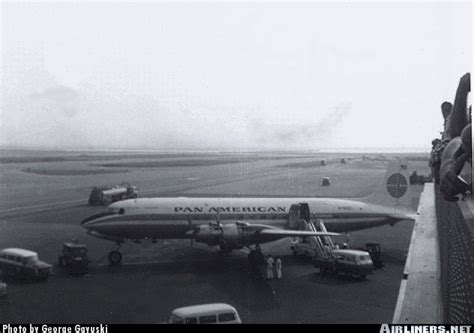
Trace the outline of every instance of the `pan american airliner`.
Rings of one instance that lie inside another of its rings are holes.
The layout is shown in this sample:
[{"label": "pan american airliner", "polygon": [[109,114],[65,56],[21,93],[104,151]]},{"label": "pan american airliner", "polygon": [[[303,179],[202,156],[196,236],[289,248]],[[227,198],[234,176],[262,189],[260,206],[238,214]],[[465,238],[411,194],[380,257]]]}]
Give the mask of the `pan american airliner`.
[{"label": "pan american airliner", "polygon": [[[414,213],[410,206],[411,195],[406,160],[396,159],[389,163],[383,184],[370,196],[357,200],[353,199],[298,197],[255,197],[251,198],[223,197],[206,198],[202,197],[167,197],[130,199],[110,204],[105,212],[94,215],[83,220],[81,224],[91,236],[115,242],[117,246],[109,253],[109,260],[111,264],[121,263],[122,256],[119,250],[122,243],[127,240],[139,241],[145,239],[151,239],[154,243],[159,239],[187,239],[213,246],[219,246],[224,252],[274,241],[288,237],[332,236],[338,233],[364,229],[388,224],[392,226],[401,221],[414,219]],[[326,230],[302,230],[298,221],[302,213],[297,209],[302,202],[309,208],[308,218],[312,220],[323,220]]]}]

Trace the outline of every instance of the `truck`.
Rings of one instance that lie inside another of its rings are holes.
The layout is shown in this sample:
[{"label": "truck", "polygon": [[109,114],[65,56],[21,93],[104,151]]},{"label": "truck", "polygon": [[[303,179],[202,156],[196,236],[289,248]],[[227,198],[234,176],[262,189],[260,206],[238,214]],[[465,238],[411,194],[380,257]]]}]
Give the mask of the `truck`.
[{"label": "truck", "polygon": [[[329,251],[322,253],[307,239],[296,240],[291,243],[291,250],[295,256],[301,255],[306,257],[310,257],[313,261],[314,266],[319,269],[319,273],[322,275],[332,275],[343,274],[355,277],[365,278],[367,274],[371,274],[375,265],[372,259],[371,252],[363,250],[345,249],[340,249],[336,247],[331,248]],[[331,246],[328,244],[323,247],[327,249]]]},{"label": "truck", "polygon": [[411,185],[422,185],[426,183],[427,182],[432,182],[432,180],[433,178],[431,174],[425,175],[418,175],[416,170],[410,175],[409,180]]},{"label": "truck", "polygon": [[330,186],[331,182],[330,178],[328,177],[323,177],[322,184],[322,186]]},{"label": "truck", "polygon": [[87,247],[85,244],[81,244],[74,240],[73,242],[68,242],[63,244],[62,254],[59,256],[58,261],[59,267],[64,268],[72,275],[82,275],[88,273],[88,267],[89,261],[87,255]]},{"label": "truck", "polygon": [[138,197],[138,191],[136,186],[132,186],[127,183],[124,183],[114,186],[94,187],[91,192],[89,198],[89,205],[107,205],[113,202],[120,201],[120,200],[136,198]]},{"label": "truck", "polygon": [[381,252],[382,253],[380,244],[376,243],[366,243],[366,248],[360,250],[366,251],[370,254],[373,264],[375,268],[383,268],[385,265],[382,260],[381,256]]},{"label": "truck", "polygon": [[331,251],[331,255],[327,257],[313,257],[314,266],[319,269],[320,275],[330,274],[332,275],[343,274],[355,277],[365,278],[367,274],[371,274],[374,267],[369,253],[365,251],[346,249],[337,249]]}]

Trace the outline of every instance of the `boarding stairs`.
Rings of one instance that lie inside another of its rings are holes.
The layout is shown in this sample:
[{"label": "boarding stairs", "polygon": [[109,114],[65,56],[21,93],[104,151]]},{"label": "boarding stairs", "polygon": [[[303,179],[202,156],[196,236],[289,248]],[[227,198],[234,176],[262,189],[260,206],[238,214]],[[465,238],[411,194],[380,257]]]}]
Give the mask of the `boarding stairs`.
[{"label": "boarding stairs", "polygon": [[[310,236],[312,237],[307,237],[306,242],[310,244],[315,251],[316,257],[327,258],[332,257],[332,250],[334,247],[332,240],[330,236]],[[322,220],[317,220],[316,222],[303,220],[301,222],[302,231],[303,230],[322,232],[326,232],[327,231]]]},{"label": "boarding stairs", "polygon": [[[289,211],[293,211],[297,212],[294,214],[298,221],[297,226],[300,230],[304,230],[318,232],[327,232],[327,230],[322,219],[311,220],[310,215],[309,207],[307,203],[293,204]],[[333,242],[330,236],[311,236],[306,238],[306,244],[308,244],[314,249],[315,253],[316,259],[321,258],[327,259],[332,257],[332,251],[335,247]],[[301,242],[303,238],[299,237],[299,241]],[[294,222],[293,225],[296,225]]]}]

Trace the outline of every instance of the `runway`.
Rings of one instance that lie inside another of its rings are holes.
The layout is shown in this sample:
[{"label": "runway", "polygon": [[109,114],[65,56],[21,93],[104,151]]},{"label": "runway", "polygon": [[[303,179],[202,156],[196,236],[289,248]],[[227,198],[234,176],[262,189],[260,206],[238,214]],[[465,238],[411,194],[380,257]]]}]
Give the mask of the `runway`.
[{"label": "runway", "polygon": [[[82,277],[70,277],[55,268],[55,275],[45,283],[8,283],[9,297],[0,301],[0,317],[6,322],[93,323],[154,323],[166,320],[173,307],[218,301],[230,303],[238,309],[245,323],[377,323],[391,321],[413,224],[405,220],[393,227],[382,227],[350,233],[350,242],[353,247],[363,246],[367,242],[381,242],[386,267],[361,281],[342,278],[332,279],[320,277],[309,261],[290,256],[288,239],[263,246],[264,253],[283,256],[284,276],[282,280],[258,284],[250,278],[246,270],[246,253],[238,250],[224,257],[215,250],[199,243],[190,248],[189,241],[168,240],[153,244],[147,242],[140,244],[128,243],[122,247],[124,264],[120,267],[108,267],[106,257],[113,244],[87,236],[79,224],[82,219],[105,209],[86,205],[91,187],[126,182],[139,186],[139,196],[173,196],[177,195],[208,196],[305,196],[360,197],[370,194],[384,178],[386,160],[363,160],[357,155],[349,164],[339,164],[339,156],[313,156],[246,156],[241,162],[228,156],[219,163],[220,155],[192,156],[200,161],[198,166],[128,168],[125,172],[106,173],[109,167],[97,166],[101,155],[81,159],[67,154],[65,160],[46,162],[1,163],[0,248],[19,247],[37,251],[46,262],[56,263],[63,242],[77,239],[88,244],[91,263],[90,275]],[[132,157],[108,158],[106,163],[119,163],[165,159],[169,161],[190,160],[189,155],[165,157]],[[292,163],[318,161],[322,158],[328,159],[328,165],[323,167],[287,166]],[[426,162],[415,160],[409,167],[425,175]],[[67,176],[48,174],[48,170],[69,170]],[[321,187],[321,177],[331,177],[331,187]],[[87,174],[86,170],[104,169],[101,174]],[[415,208],[419,193],[416,188],[412,203]],[[42,169],[41,173],[31,173],[32,169]],[[74,176],[74,170],[82,170]]]}]

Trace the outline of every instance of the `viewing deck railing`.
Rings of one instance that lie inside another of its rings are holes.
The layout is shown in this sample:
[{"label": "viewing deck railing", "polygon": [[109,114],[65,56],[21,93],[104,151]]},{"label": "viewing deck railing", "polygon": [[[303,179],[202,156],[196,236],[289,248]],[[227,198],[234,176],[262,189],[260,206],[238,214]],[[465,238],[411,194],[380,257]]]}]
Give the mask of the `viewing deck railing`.
[{"label": "viewing deck railing", "polygon": [[474,323],[474,198],[471,196],[454,203],[445,201],[436,189],[436,210],[440,251],[441,287],[441,291],[443,307],[443,322],[448,324],[467,323]]},{"label": "viewing deck railing", "polygon": [[418,216],[414,227],[408,256],[405,267],[393,320],[394,324],[414,324],[418,323],[449,324],[465,324],[474,322],[474,199],[471,195],[455,203],[444,201],[434,184],[426,183],[418,207]]}]

